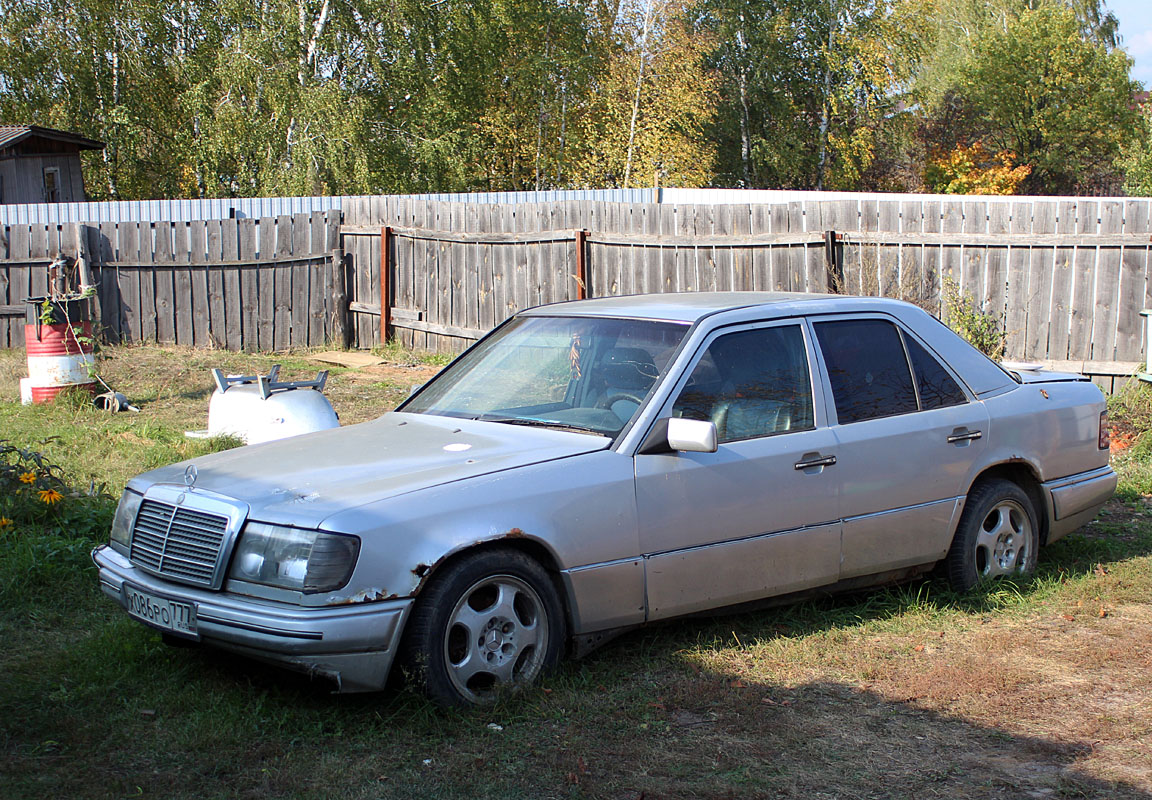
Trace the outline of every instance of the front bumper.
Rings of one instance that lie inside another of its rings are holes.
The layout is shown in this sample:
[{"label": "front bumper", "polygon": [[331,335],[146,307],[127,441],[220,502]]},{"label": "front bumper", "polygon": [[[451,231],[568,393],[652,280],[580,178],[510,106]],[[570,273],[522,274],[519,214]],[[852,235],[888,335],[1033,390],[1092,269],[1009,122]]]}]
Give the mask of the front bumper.
[{"label": "front bumper", "polygon": [[1098,469],[1065,477],[1042,484],[1044,497],[1047,507],[1049,526],[1046,543],[1051,543],[1092,520],[1100,509],[1114,494],[1119,478],[1109,465]]},{"label": "front bumper", "polygon": [[129,560],[105,544],[93,550],[92,558],[98,569],[101,590],[127,610],[124,583],[154,595],[195,605],[197,641],[300,671],[333,679],[341,692],[374,691],[384,688],[412,602],[408,599],[316,608],[282,604],[220,592],[214,592],[164,581],[134,567]]}]

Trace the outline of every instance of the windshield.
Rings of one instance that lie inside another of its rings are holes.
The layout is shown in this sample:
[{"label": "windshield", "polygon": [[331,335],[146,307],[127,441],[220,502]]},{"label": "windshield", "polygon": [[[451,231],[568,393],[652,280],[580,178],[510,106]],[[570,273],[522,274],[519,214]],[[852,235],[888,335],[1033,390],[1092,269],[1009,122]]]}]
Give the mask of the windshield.
[{"label": "windshield", "polygon": [[401,411],[558,428],[611,436],[619,432],[633,417],[689,329],[687,324],[628,319],[530,316],[514,319],[497,333],[480,343],[401,407]]}]

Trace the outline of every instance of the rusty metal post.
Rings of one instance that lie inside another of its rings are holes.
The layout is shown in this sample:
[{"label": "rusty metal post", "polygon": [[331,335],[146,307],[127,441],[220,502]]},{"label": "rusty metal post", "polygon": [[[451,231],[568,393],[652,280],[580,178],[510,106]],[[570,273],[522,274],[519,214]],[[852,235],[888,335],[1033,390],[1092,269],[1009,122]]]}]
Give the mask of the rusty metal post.
[{"label": "rusty metal post", "polygon": [[587,261],[587,230],[580,229],[574,231],[575,236],[576,258],[577,299],[585,299],[592,296],[589,271]]},{"label": "rusty metal post", "polygon": [[842,261],[842,247],[839,236],[834,230],[827,230],[824,235],[826,276],[826,290],[833,293],[844,293],[844,281]]},{"label": "rusty metal post", "polygon": [[392,227],[384,226],[381,231],[380,280],[380,326],[379,339],[382,346],[386,344],[391,323],[390,285],[390,252],[393,235]]}]

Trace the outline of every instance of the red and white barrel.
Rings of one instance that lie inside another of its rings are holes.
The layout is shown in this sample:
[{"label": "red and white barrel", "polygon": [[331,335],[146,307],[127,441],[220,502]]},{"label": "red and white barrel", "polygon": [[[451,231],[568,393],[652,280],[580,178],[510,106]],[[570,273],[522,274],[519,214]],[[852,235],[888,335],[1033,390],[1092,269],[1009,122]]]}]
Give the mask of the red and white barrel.
[{"label": "red and white barrel", "polygon": [[35,403],[49,402],[66,389],[74,387],[95,393],[93,342],[93,335],[90,321],[71,324],[26,324],[25,329],[28,370],[29,376],[21,387],[26,398]]}]

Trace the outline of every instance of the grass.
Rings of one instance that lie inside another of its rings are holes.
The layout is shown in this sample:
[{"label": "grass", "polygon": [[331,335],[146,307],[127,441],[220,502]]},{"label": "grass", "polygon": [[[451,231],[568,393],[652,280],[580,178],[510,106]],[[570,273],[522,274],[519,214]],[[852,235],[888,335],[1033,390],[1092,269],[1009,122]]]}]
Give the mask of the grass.
[{"label": "grass", "polygon": [[[1152,460],[1135,445],[1116,458],[1123,477],[1120,495],[1093,524],[1044,550],[1035,577],[959,597],[933,580],[739,615],[677,621],[637,631],[546,678],[541,689],[474,715],[441,711],[403,689],[377,695],[331,696],[325,685],[216,651],[166,648],[155,633],[132,622],[98,591],[87,552],[106,527],[112,500],[94,500],[86,524],[12,526],[0,534],[0,791],[2,798],[570,798],[794,797],[825,798],[1152,797],[1148,744],[1152,733],[1152,500]],[[212,365],[239,372],[264,371],[276,361],[294,376],[319,369],[302,354],[272,357],[126,347],[101,366],[107,380],[141,407],[141,414],[105,415],[78,403],[32,408],[0,400],[2,438],[43,449],[74,487],[104,481],[113,495],[134,472],[214,446],[182,437],[185,429],[204,427]],[[390,348],[383,367],[362,371],[333,369],[329,393],[344,422],[369,418],[399,401],[440,363]],[[0,353],[0,398],[14,398],[22,354]],[[1113,400],[1113,418],[1137,417]]]}]

